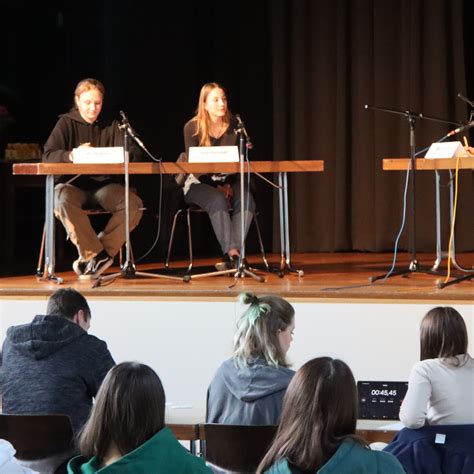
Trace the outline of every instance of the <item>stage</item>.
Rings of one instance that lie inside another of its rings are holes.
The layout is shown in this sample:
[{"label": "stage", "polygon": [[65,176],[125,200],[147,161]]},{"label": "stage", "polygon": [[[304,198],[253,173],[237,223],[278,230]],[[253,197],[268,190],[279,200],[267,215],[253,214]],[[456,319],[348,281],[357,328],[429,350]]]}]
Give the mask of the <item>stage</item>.
[{"label": "stage", "polygon": [[[385,274],[391,268],[393,255],[388,253],[308,253],[291,255],[293,268],[304,271],[303,277],[288,272],[281,278],[275,273],[270,273],[259,270],[257,274],[264,277],[265,281],[261,283],[248,276],[235,279],[231,276],[212,276],[194,279],[187,283],[179,279],[140,277],[129,279],[119,278],[95,289],[92,281],[79,281],[73,271],[59,271],[55,274],[63,279],[62,286],[74,287],[88,297],[130,299],[140,298],[195,299],[234,299],[241,291],[253,291],[259,293],[275,293],[284,297],[306,301],[335,301],[350,300],[387,303],[396,302],[468,303],[474,300],[473,281],[468,280],[438,290],[437,284],[444,281],[444,276],[414,272],[405,277],[397,276],[371,283],[368,277]],[[60,285],[50,281],[40,281],[34,275],[35,269],[33,261],[30,269],[24,269],[21,275],[0,277],[0,297],[7,298],[30,297],[45,298]],[[188,261],[171,262],[172,269],[166,271],[162,263],[136,265],[137,271],[180,277],[184,276]],[[213,265],[218,259],[196,259],[192,274],[214,271]],[[431,267],[435,259],[434,254],[418,254],[417,258],[423,270]],[[470,268],[474,262],[474,253],[458,254],[458,260],[465,267]],[[407,269],[411,255],[406,253],[399,253],[396,269]],[[248,260],[251,265],[258,269],[264,269],[260,255],[251,255]],[[271,266],[278,267],[279,255],[274,254],[267,257]],[[108,273],[119,271],[118,266],[109,268]],[[452,275],[462,275],[460,271],[451,268]],[[441,272],[445,271],[446,261],[443,261]]]}]

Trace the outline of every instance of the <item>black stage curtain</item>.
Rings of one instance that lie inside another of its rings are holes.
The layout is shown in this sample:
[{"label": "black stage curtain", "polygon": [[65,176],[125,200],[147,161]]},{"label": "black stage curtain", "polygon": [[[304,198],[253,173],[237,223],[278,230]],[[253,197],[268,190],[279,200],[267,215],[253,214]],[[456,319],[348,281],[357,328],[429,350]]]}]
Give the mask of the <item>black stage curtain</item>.
[{"label": "black stage curtain", "polygon": [[[467,121],[466,105],[456,98],[457,91],[466,91],[463,45],[463,2],[458,0],[362,0],[352,1],[277,0],[271,1],[274,159],[324,159],[325,173],[292,176],[290,202],[292,243],[297,251],[336,251],[345,250],[382,251],[392,249],[401,221],[405,173],[382,171],[382,157],[409,157],[409,123],[403,116],[364,110],[364,104],[409,111],[456,121]],[[417,249],[432,252],[435,246],[434,172],[418,172],[416,176],[416,212]],[[472,172],[461,172],[458,207],[457,249],[472,249]],[[418,119],[415,126],[417,147],[425,147],[455,127]],[[443,236],[446,243],[448,232],[447,206],[443,208]],[[410,246],[406,230],[399,245],[403,250]]]},{"label": "black stage curtain", "polygon": [[[193,115],[202,83],[217,80],[226,87],[232,112],[241,114],[254,141],[253,160],[325,160],[325,173],[290,175],[290,228],[293,251],[391,251],[401,222],[405,173],[382,171],[382,158],[409,156],[409,124],[403,116],[364,110],[364,104],[417,112],[454,121],[467,121],[468,107],[456,98],[457,92],[474,93],[467,87],[464,44],[472,45],[473,41],[462,36],[471,29],[463,27],[463,9],[470,12],[472,0],[243,0],[237,3],[216,0],[160,3],[154,11],[149,3],[137,0],[97,0],[92,10],[59,0],[45,4],[0,0],[4,29],[6,67],[0,69],[0,84],[13,88],[19,100],[15,110],[16,128],[8,141],[37,141],[43,145],[59,114],[70,108],[75,84],[83,77],[99,77],[107,88],[104,113],[116,116],[122,108],[154,156],[173,162],[183,149],[182,125]],[[434,172],[417,172],[417,250],[435,251]],[[135,254],[148,247],[155,238],[158,178],[141,176],[137,185],[149,211],[132,238],[141,242]],[[461,172],[458,209],[457,250],[472,250],[472,172]],[[272,188],[258,181],[259,204],[267,247],[279,250],[278,213]],[[416,121],[416,142],[419,148],[428,145],[454,127],[421,119]],[[164,217],[159,249],[166,248],[170,218],[179,196],[169,179],[165,179]],[[446,248],[448,231],[446,186],[443,190],[443,240]],[[209,229],[193,237],[197,248],[209,249]],[[409,247],[408,232],[406,228],[400,244],[401,250]]]}]

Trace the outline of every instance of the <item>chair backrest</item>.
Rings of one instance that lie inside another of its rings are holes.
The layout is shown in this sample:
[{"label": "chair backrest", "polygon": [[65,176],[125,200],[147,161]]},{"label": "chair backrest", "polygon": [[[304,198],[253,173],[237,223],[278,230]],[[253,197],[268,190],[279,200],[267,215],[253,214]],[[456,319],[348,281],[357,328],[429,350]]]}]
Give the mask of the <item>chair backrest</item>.
[{"label": "chair backrest", "polygon": [[69,417],[65,415],[10,415],[2,414],[0,417],[0,438],[5,439],[11,443],[16,451],[16,458],[24,460],[31,460],[40,459],[70,450],[73,446],[73,433]]},{"label": "chair backrest", "polygon": [[206,444],[206,461],[222,469],[242,473],[246,473],[255,472],[260,462],[266,453],[275,435],[278,426],[250,426],[234,425],[212,424],[204,424]]}]

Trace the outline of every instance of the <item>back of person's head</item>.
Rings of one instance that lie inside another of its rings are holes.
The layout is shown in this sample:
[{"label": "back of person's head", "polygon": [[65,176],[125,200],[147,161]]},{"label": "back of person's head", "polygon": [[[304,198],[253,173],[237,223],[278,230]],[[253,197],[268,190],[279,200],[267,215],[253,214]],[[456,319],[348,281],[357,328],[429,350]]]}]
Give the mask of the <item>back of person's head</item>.
[{"label": "back of person's head", "polygon": [[281,420],[275,439],[261,463],[258,472],[262,472],[280,459],[287,458],[290,463],[305,471],[316,471],[332,456],[345,438],[352,438],[359,441],[355,436],[358,402],[356,384],[352,373],[347,364],[340,360],[327,357],[319,357],[311,360],[304,364],[296,373],[289,385],[284,398]]},{"label": "back of person's head", "polygon": [[240,302],[249,306],[240,318],[237,324],[237,331],[234,337],[234,346],[233,357],[238,366],[242,367],[246,366],[257,358],[264,358],[269,365],[287,367],[286,354],[279,341],[279,333],[286,330],[294,321],[294,308],[288,301],[276,295],[269,295],[259,297],[252,293],[244,293],[239,296]]},{"label": "back of person's head", "polygon": [[80,293],[72,288],[63,288],[54,292],[50,297],[47,304],[46,314],[49,315],[61,316],[73,321],[75,315],[81,310],[83,311],[86,318],[90,320],[91,312],[88,303],[84,296]]},{"label": "back of person's head", "polygon": [[448,358],[467,353],[468,341],[467,329],[464,320],[457,310],[451,307],[435,307],[429,311],[424,317],[420,326],[420,360],[439,358]]},{"label": "back of person's head", "polygon": [[165,394],[160,378],[149,366],[135,362],[124,362],[115,366],[109,371],[101,385],[96,398],[96,402],[79,438],[79,447],[82,454],[87,457],[97,456],[98,462],[102,462],[107,451],[111,446],[115,446],[123,456],[137,448],[153,436],[165,426]]},{"label": "back of person's head", "polygon": [[99,80],[92,78],[87,78],[78,82],[78,83],[75,89],[74,96],[74,107],[72,108],[77,108],[76,100],[81,94],[90,90],[95,89],[99,91],[103,97],[105,94],[105,88],[103,84]]}]

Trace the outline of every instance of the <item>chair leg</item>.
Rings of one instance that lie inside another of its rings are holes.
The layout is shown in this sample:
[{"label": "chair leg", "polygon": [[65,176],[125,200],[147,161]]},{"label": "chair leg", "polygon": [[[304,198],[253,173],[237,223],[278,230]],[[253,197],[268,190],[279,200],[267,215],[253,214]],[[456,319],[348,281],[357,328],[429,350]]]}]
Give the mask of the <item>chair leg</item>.
[{"label": "chair leg", "polygon": [[192,238],[191,217],[191,210],[189,207],[187,210],[187,216],[188,236],[189,260],[189,263],[187,273],[190,273],[192,269],[193,265],[193,257],[192,242]]},{"label": "chair leg", "polygon": [[258,239],[261,253],[263,262],[267,271],[270,271],[270,267],[267,259],[266,256],[261,235],[260,228],[257,217],[259,213],[255,213],[253,217],[253,219],[255,223]]},{"label": "chair leg", "polygon": [[167,255],[165,263],[165,268],[169,269],[169,264],[172,247],[174,239],[175,231],[177,220],[179,216],[183,209],[180,209],[175,213],[172,226],[171,234],[168,247]]},{"label": "chair leg", "polygon": [[44,250],[45,246],[46,230],[46,226],[44,223],[43,227],[42,238],[40,247],[40,251],[38,260],[36,272],[36,276],[41,278],[44,275],[43,270],[42,265],[43,267]]}]

